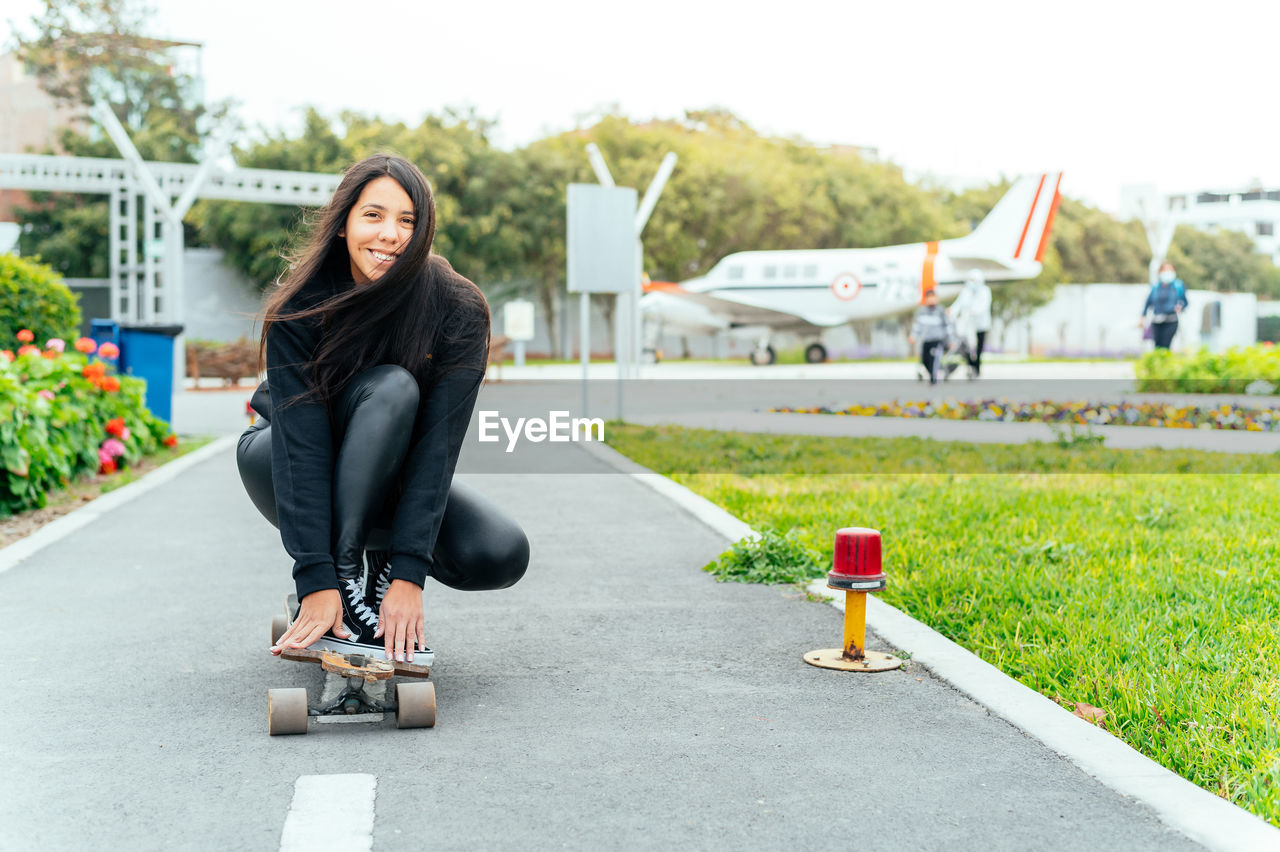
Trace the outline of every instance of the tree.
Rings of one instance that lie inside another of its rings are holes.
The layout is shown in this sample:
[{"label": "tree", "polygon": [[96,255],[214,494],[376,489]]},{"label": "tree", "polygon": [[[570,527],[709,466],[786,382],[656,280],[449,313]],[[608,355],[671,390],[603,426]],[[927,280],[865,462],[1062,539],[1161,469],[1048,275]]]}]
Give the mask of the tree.
[{"label": "tree", "polygon": [[[65,102],[86,105],[104,99],[127,130],[144,159],[171,162],[193,162],[200,143],[205,106],[196,101],[197,81],[174,66],[172,51],[196,46],[144,36],[146,10],[130,0],[44,0],[43,10],[32,18],[33,34],[15,33],[16,53],[50,96]],[[24,254],[39,256],[65,276],[100,277],[107,275],[108,205],[102,198],[52,193],[31,193],[33,207],[17,213],[24,230],[19,244]],[[110,139],[91,140],[79,126],[64,130],[58,141],[59,152],[75,156],[120,158]],[[230,109],[228,103],[215,106],[214,114],[222,118]],[[189,241],[198,241],[196,233],[189,232]]]},{"label": "tree", "polygon": [[1223,292],[1253,292],[1264,298],[1280,297],[1280,272],[1267,256],[1257,252],[1253,242],[1248,235],[1237,231],[1221,229],[1207,232],[1183,225],[1176,229],[1167,259],[1174,264],[1179,276],[1188,287]]}]

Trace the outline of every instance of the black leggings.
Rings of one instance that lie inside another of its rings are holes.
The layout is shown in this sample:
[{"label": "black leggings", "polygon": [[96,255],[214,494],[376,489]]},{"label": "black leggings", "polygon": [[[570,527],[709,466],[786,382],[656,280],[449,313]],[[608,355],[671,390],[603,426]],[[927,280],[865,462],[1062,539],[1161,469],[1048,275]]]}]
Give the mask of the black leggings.
[{"label": "black leggings", "polygon": [[1155,348],[1169,349],[1172,341],[1178,329],[1178,322],[1176,319],[1170,322],[1154,322],[1152,326],[1153,330],[1153,338]]},{"label": "black leggings", "polygon": [[[332,484],[334,556],[339,577],[358,575],[363,549],[384,550],[390,546],[390,523],[394,515],[402,467],[413,438],[425,432],[427,424],[416,424],[418,388],[410,374],[398,366],[384,365],[366,371],[353,380],[334,407],[336,457]],[[446,502],[429,575],[447,586],[463,590],[489,590],[510,587],[524,575],[529,557],[529,542],[518,524],[494,504],[469,487],[455,480],[447,493],[436,497]],[[238,443],[237,460],[242,481],[254,505],[270,523],[278,527],[271,468],[271,428],[268,414],[243,433]]]}]

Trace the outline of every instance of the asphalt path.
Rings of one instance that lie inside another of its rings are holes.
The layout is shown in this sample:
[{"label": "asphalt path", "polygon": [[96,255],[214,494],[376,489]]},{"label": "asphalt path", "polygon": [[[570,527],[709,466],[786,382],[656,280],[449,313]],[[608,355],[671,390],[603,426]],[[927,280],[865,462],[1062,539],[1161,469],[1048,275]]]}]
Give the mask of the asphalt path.
[{"label": "asphalt path", "polygon": [[[390,719],[368,724],[313,725],[307,737],[271,737],[266,734],[266,690],[301,685],[319,694],[321,669],[268,656],[268,624],[292,584],[277,534],[248,504],[228,450],[44,549],[0,576],[0,615],[17,647],[0,657],[0,675],[9,699],[0,703],[0,847],[7,849],[278,849],[298,779],[360,772],[375,777],[373,849],[567,848],[1160,849],[1199,848],[1161,824],[1143,804],[1125,799],[917,666],[873,676],[832,672],[804,665],[802,653],[836,643],[840,613],[789,588],[718,584],[699,569],[726,546],[711,530],[632,479],[581,463],[598,474],[462,474],[521,521],[533,542],[527,579],[503,592],[459,593],[428,583],[427,638],[436,650],[439,721],[434,729],[400,731]],[[354,803],[320,803],[338,823]],[[484,469],[482,449],[468,450],[468,469]]]}]

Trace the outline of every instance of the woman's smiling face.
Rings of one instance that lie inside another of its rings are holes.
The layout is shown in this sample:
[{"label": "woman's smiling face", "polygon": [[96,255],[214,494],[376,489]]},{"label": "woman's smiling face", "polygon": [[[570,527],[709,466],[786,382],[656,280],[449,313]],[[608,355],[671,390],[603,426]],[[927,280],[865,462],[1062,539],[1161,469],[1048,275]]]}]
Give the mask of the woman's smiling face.
[{"label": "woman's smiling face", "polygon": [[345,239],[349,254],[353,279],[358,284],[366,284],[380,277],[393,263],[410,239],[416,223],[416,215],[409,195],[393,177],[383,176],[369,182],[348,214],[344,228],[338,234]]}]

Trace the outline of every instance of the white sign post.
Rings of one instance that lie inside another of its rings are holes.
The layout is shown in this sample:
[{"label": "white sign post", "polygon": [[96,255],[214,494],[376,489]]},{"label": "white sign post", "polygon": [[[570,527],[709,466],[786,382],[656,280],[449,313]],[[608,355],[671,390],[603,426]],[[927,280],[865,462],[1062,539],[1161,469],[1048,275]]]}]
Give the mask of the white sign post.
[{"label": "white sign post", "polygon": [[[616,316],[618,328],[616,333],[618,353],[617,357],[620,373],[632,378],[638,378],[642,352],[642,319],[639,302],[642,295],[643,255],[642,232],[677,161],[675,152],[668,152],[664,157],[639,206],[634,219],[634,237],[636,244],[636,271],[634,288],[618,294]],[[598,146],[593,142],[586,146],[589,161],[600,183],[607,187],[613,187],[615,183]]]},{"label": "white sign post", "polygon": [[[591,293],[632,293],[639,285],[635,252],[634,221],[637,208],[637,192],[630,188],[570,183],[567,196],[567,284],[569,293],[580,293],[580,355],[583,379],[583,417],[587,416],[587,384],[590,354],[590,326],[589,303]],[[622,416],[621,380],[624,376],[619,363],[618,417]]]},{"label": "white sign post", "polygon": [[526,300],[513,300],[505,304],[503,309],[504,333],[514,344],[514,364],[517,368],[525,366],[525,344],[535,336],[535,312],[533,302]]}]

